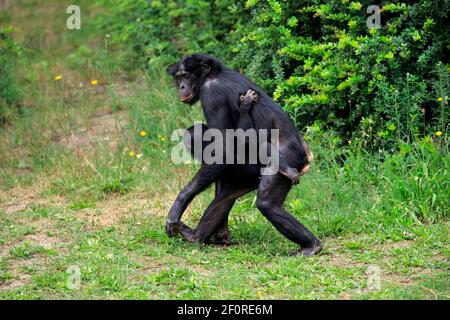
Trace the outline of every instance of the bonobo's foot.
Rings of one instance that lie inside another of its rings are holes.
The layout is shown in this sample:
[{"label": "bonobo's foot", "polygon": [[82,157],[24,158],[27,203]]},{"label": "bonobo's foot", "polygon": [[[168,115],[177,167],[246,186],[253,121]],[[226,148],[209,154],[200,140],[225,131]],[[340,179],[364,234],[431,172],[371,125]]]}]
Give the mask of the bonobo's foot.
[{"label": "bonobo's foot", "polygon": [[284,170],[279,169],[279,172],[283,175],[290,179],[293,185],[295,185],[299,183],[299,179],[300,175],[296,168],[288,167]]},{"label": "bonobo's foot", "polygon": [[257,101],[258,96],[256,92],[252,90],[248,90],[245,95],[241,95],[240,98],[240,107],[242,110],[243,111],[249,111],[253,105],[253,103]]},{"label": "bonobo's foot", "polygon": [[199,241],[195,235],[195,232],[190,227],[186,225],[182,222],[180,222],[179,225],[179,229],[178,231],[183,238],[187,241],[191,243],[195,243]]},{"label": "bonobo's foot", "polygon": [[179,233],[180,223],[181,222],[172,221],[168,220],[166,221],[165,230],[166,234],[170,237],[174,237],[175,236]]},{"label": "bonobo's foot", "polygon": [[318,240],[316,240],[314,244],[310,247],[302,248],[300,250],[296,251],[292,254],[290,255],[295,256],[306,256],[304,257],[312,256],[322,251],[323,247],[320,241]]},{"label": "bonobo's foot", "polygon": [[185,240],[191,243],[200,243],[201,245],[212,244],[217,245],[228,246],[232,244],[231,240],[231,236],[228,230],[224,230],[217,233],[213,235],[209,241],[205,243],[199,239],[194,230],[193,230],[188,226],[182,222],[179,222],[178,232],[182,237]]},{"label": "bonobo's foot", "polygon": [[211,244],[225,246],[229,246],[232,244],[231,237],[231,236],[228,230],[224,230],[213,235],[209,241],[208,243]]}]

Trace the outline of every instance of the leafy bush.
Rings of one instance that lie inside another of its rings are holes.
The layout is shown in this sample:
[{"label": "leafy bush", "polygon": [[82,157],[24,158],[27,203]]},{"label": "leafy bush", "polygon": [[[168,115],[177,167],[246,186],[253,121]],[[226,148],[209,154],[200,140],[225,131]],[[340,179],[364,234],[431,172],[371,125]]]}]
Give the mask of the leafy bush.
[{"label": "leafy bush", "polygon": [[[302,125],[318,120],[348,138],[354,133],[359,136],[365,119],[371,118],[374,132],[384,131],[389,121],[396,121],[399,126],[408,127],[408,132],[425,132],[426,126],[430,126],[439,114],[436,98],[448,100],[448,66],[443,66],[445,51],[450,39],[443,14],[449,10],[444,1],[418,1],[411,4],[390,2],[382,7],[381,17],[383,25],[382,29],[367,29],[365,9],[374,2],[305,0],[307,1],[247,1],[247,6],[252,12],[253,19],[250,24],[236,31],[241,34],[241,40],[234,50],[237,54],[236,61],[242,62],[238,67],[248,64],[247,72],[264,86],[274,92],[274,98],[284,105],[298,123]],[[445,96],[437,96],[434,83],[438,81],[447,82]],[[437,69],[441,69],[438,77],[436,73]]]},{"label": "leafy bush", "polygon": [[11,112],[11,107],[17,104],[20,98],[20,93],[16,78],[16,67],[15,62],[20,51],[18,46],[10,36],[11,29],[0,29],[0,102],[0,124],[5,122]]},{"label": "leafy bush", "polygon": [[158,60],[173,61],[175,56],[181,53],[203,51],[216,53],[227,50],[226,35],[241,19],[233,15],[229,8],[235,7],[234,0],[216,0],[212,1],[198,0],[170,0],[166,1],[128,0],[123,1],[113,0],[103,0],[104,5],[111,9],[110,14],[103,22],[104,26],[112,36],[112,44],[127,44],[132,47],[136,61],[140,64]]},{"label": "leafy bush", "polygon": [[[450,35],[446,18],[449,8],[445,0],[402,1],[390,1],[382,6],[381,17],[382,27],[369,29],[366,23],[368,16],[366,9],[373,1],[325,0],[210,1],[192,0],[153,1],[108,0],[115,18],[112,27],[117,42],[132,44],[136,55],[152,62],[158,60],[169,61],[167,57],[200,51],[212,53],[243,72],[273,95],[275,100],[282,104],[301,128],[318,121],[326,127],[335,129],[342,137],[357,139],[366,134],[369,146],[378,147],[385,144],[394,136],[408,139],[414,135],[446,131],[448,119],[449,68],[448,58],[444,53],[449,49]],[[367,135],[368,126],[372,134]]]}]

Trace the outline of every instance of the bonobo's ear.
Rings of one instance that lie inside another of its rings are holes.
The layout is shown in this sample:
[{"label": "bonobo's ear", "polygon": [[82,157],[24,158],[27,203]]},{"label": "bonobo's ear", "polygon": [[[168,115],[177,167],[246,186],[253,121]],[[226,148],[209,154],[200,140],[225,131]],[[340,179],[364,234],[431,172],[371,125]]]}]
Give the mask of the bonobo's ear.
[{"label": "bonobo's ear", "polygon": [[211,70],[211,61],[205,60],[201,62],[200,67],[201,65],[201,70],[204,75],[208,74]]},{"label": "bonobo's ear", "polygon": [[166,70],[167,73],[173,77],[174,77],[178,69],[178,63],[177,63],[170,65]]}]

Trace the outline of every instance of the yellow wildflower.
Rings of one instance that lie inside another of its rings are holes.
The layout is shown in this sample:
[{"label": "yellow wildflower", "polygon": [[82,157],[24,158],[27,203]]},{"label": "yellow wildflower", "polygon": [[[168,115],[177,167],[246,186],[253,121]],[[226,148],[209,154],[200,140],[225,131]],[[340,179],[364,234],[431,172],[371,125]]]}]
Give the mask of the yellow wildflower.
[{"label": "yellow wildflower", "polygon": [[93,80],[92,79],[90,83],[92,83],[90,84],[94,86],[98,84],[98,80],[94,79]]},{"label": "yellow wildflower", "polygon": [[140,136],[145,137],[147,135],[146,131],[142,130],[140,133]]},{"label": "yellow wildflower", "polygon": [[442,96],[441,98],[440,96],[437,100],[437,101],[442,102],[443,100]]},{"label": "yellow wildflower", "polygon": [[160,139],[161,141],[165,141],[167,139],[163,136],[161,136]]},{"label": "yellow wildflower", "polygon": [[134,151],[130,151],[129,154],[130,157],[134,157],[135,156],[135,152]]},{"label": "yellow wildflower", "polygon": [[57,81],[61,80],[62,79],[62,75],[56,75],[55,77],[54,75],[54,80]]},{"label": "yellow wildflower", "polygon": [[437,131],[436,130],[435,135],[439,137],[440,136],[443,134],[441,131]]}]

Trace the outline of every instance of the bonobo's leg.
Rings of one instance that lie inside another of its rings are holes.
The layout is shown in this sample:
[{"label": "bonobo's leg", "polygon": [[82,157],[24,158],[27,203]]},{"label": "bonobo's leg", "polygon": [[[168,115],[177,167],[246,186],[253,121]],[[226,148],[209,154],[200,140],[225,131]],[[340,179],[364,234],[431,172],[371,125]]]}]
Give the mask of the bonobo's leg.
[{"label": "bonobo's leg", "polygon": [[277,230],[289,239],[303,247],[296,253],[306,256],[314,255],[322,250],[321,242],[303,225],[290,214],[281,207],[290,189],[291,185],[288,181],[279,174],[263,176],[259,185],[258,190],[256,205],[263,215],[274,225]]},{"label": "bonobo's leg", "polygon": [[307,163],[306,164],[301,170],[299,174],[301,176],[307,173],[310,169],[310,165],[314,158],[314,156],[312,152],[310,151],[309,147],[302,137],[301,139],[301,147],[302,147],[306,154]]},{"label": "bonobo's leg", "polygon": [[[245,94],[240,96],[239,117],[237,127],[244,130],[247,130],[251,128],[255,129],[255,126],[251,117],[250,113],[249,113],[251,109],[255,104],[257,102],[258,96],[256,92],[252,90],[248,90]],[[285,160],[284,156],[280,151],[278,164],[279,166],[278,171],[285,176],[290,179],[293,184],[298,184],[300,175],[296,168],[290,167]],[[270,150],[270,143],[268,143],[268,156],[271,157]]]},{"label": "bonobo's leg", "polygon": [[213,182],[218,178],[218,176],[222,171],[222,165],[212,164],[214,165],[202,166],[194,177],[180,192],[170,210],[166,222],[166,233],[170,236],[175,236],[178,232],[182,215],[191,201],[192,201],[195,196],[203,191]]},{"label": "bonobo's leg", "polygon": [[[201,127],[197,128],[200,130],[194,130],[194,126],[192,126],[186,130],[186,133],[184,137],[184,143],[187,150],[194,157],[199,156],[194,151],[194,147],[196,142],[201,148],[202,153],[204,149],[209,143],[202,140],[204,132],[209,128],[203,124],[197,124]],[[226,213],[226,217],[221,224],[214,233],[212,239],[215,244],[223,245],[227,245],[231,244],[231,237],[228,230],[228,213]],[[221,192],[222,188],[222,181],[218,179],[215,184],[215,193],[216,197]],[[184,231],[185,235],[189,232],[190,228],[180,222],[179,228]],[[202,159],[197,157],[197,160],[202,161]]]},{"label": "bonobo's leg", "polygon": [[[180,222],[182,215],[193,198],[208,187],[211,183],[215,181],[225,168],[224,164],[214,164],[206,165],[202,164],[202,166],[190,182],[181,190],[176,199],[169,212],[166,223],[166,233],[170,236],[174,236],[179,232]],[[192,135],[192,139],[200,143],[203,143],[202,139],[198,141],[198,137]],[[208,128],[204,125],[201,125],[202,132]],[[194,145],[191,145],[190,151],[194,152]],[[194,132],[194,127],[188,129],[189,132]],[[202,144],[202,151],[204,147]]]},{"label": "bonobo's leg", "polygon": [[[201,129],[194,133],[194,126],[192,126],[186,131],[190,133],[185,136],[185,146],[188,151],[195,157],[194,150],[194,143],[198,143],[201,141],[202,148],[202,152],[208,144],[208,142],[203,141],[202,137],[204,132],[209,128],[206,125],[202,124]],[[212,244],[223,245],[231,245],[231,236],[228,229],[228,212],[227,217],[214,233],[211,240]],[[223,182],[219,178],[215,183],[215,194],[216,198],[221,191]],[[200,131],[201,135],[195,137],[195,133],[197,133],[197,136]],[[197,160],[202,161],[202,158]]]},{"label": "bonobo's leg", "polygon": [[183,224],[179,231],[182,236],[188,241],[193,243],[197,242],[202,243],[208,243],[211,237],[224,223],[228,219],[228,215],[235,202],[236,199],[245,194],[255,189],[257,185],[242,187],[238,187],[224,182],[220,192],[218,194],[208,207],[202,217],[196,229],[194,230]]},{"label": "bonobo's leg", "polygon": [[[220,245],[230,245],[231,243],[231,237],[230,233],[228,229],[228,217],[229,213],[227,213],[225,218],[214,233],[209,242],[210,243]],[[219,179],[219,180],[216,181],[215,190],[215,197],[217,197],[223,189],[222,187],[223,181]]]},{"label": "bonobo's leg", "polygon": [[[290,179],[291,183],[295,185],[299,183],[299,180],[300,174],[297,169],[288,165],[284,155],[282,151],[278,150],[279,155],[278,164],[278,172],[283,175],[289,179]],[[271,157],[271,153],[272,145],[269,143],[267,143],[267,154],[269,158]]]}]

